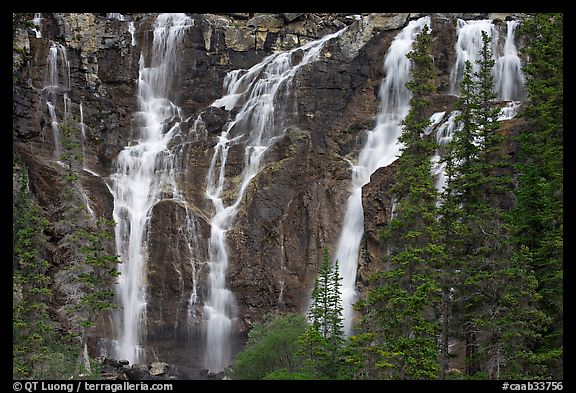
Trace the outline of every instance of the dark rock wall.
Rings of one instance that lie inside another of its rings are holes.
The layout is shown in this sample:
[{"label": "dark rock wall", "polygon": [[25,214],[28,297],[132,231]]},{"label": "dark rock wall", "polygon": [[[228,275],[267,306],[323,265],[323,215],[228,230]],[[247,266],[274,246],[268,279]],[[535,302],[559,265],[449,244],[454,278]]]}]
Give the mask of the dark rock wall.
[{"label": "dark rock wall", "polygon": [[[378,91],[383,75],[383,57],[395,35],[415,14],[364,14],[361,21],[348,14],[193,14],[194,25],[186,31],[180,52],[181,62],[175,88],[175,102],[189,119],[183,122],[181,135],[173,140],[172,147],[178,156],[179,186],[187,205],[170,199],[155,205],[149,226],[148,285],[149,296],[145,343],[150,360],[200,367],[202,335],[198,325],[187,326],[187,304],[192,288],[192,268],[187,257],[189,240],[185,232],[186,213],[194,216],[198,234],[197,266],[198,304],[206,297],[206,261],[211,205],[204,195],[206,177],[216,140],[232,113],[208,106],[223,94],[223,79],[230,70],[251,67],[273,52],[287,50],[348,26],[344,35],[325,46],[320,60],[305,67],[295,79],[293,89],[294,111],[286,134],[269,152],[259,174],[252,180],[232,230],[227,234],[230,259],[227,284],[235,295],[239,309],[239,347],[248,328],[267,313],[276,310],[304,312],[324,246],[334,253],[350,185],[350,164],[362,146],[364,131],[373,127],[379,104]],[[20,32],[28,52],[20,62],[15,74],[13,113],[14,150],[29,167],[32,190],[51,222],[58,222],[58,182],[63,170],[53,159],[54,148],[48,111],[42,97],[51,40],[66,45],[70,69],[71,114],[78,123],[80,103],[87,134],[85,164],[100,177],[80,170],[80,179],[98,216],[112,217],[113,201],[105,178],[114,172],[114,158],[136,136],[137,86],[139,56],[148,62],[155,14],[125,14],[136,26],[136,45],[132,45],[127,22],[106,18],[104,14],[43,14],[42,38]],[[366,241],[360,265],[361,271],[376,265],[382,253],[375,234],[390,218],[391,197],[387,192],[394,179],[393,165],[376,172],[364,191]],[[454,60],[455,16],[443,14],[432,17],[433,52],[439,78],[437,110],[450,110],[454,100],[447,96],[450,68]],[[226,171],[229,176],[239,175],[243,166],[243,150],[231,151]],[[115,337],[109,318],[104,317],[93,333],[96,341]],[[203,129],[194,131],[193,123],[200,113],[204,124]],[[60,119],[63,112],[62,102],[56,103]],[[51,239],[56,249],[62,235]],[[195,310],[201,319],[201,306]]]}]

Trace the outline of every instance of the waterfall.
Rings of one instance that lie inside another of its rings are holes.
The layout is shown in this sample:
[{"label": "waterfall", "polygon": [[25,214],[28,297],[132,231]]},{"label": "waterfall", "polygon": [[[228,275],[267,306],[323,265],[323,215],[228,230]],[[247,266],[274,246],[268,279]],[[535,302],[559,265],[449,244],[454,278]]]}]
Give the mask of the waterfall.
[{"label": "waterfall", "polygon": [[36,13],[35,12],[34,17],[32,20],[32,24],[36,27],[31,29],[34,31],[36,39],[37,38],[42,38],[41,29],[41,20],[43,19],[41,15],[43,15],[40,13]]},{"label": "waterfall", "polygon": [[85,148],[86,136],[84,119],[83,112],[83,107],[82,103],[79,104],[80,120],[80,124],[79,122],[82,138],[82,161],[83,169],[87,168],[86,167],[85,162]]},{"label": "waterfall", "polygon": [[[117,358],[126,359],[133,363],[143,362],[145,354],[141,345],[143,327],[146,322],[146,261],[147,253],[146,238],[152,207],[166,195],[176,194],[173,166],[175,157],[168,149],[168,145],[174,135],[178,134],[181,117],[181,109],[172,103],[171,88],[178,64],[178,46],[186,29],[191,25],[192,20],[184,14],[161,14],[156,18],[149,66],[145,67],[143,54],[140,56],[139,65],[138,94],[138,111],[135,118],[142,124],[139,128],[139,138],[136,143],[122,150],[116,159],[116,173],[110,176],[114,205],[113,216],[116,222],[115,232],[117,252],[121,260],[118,268],[121,273],[116,289],[121,308],[115,318],[117,333],[114,350]],[[172,127],[168,126],[172,121],[176,121]]]},{"label": "waterfall", "polygon": [[131,46],[135,46],[136,45],[135,34],[135,26],[134,21],[130,21],[128,25],[128,30],[131,35]]},{"label": "waterfall", "polygon": [[455,45],[456,59],[451,71],[451,76],[450,91],[453,95],[458,93],[459,84],[463,77],[465,62],[470,60],[472,67],[472,72],[477,72],[480,66],[475,62],[481,58],[481,49],[483,44],[482,37],[482,31],[484,31],[491,37],[492,45],[492,49],[497,47],[499,33],[490,19],[466,21],[458,18],[456,32],[457,36],[457,40]]},{"label": "waterfall", "polygon": [[119,13],[107,13],[106,16],[107,19],[115,19],[121,21],[125,21],[125,18],[123,14]]},{"label": "waterfall", "polygon": [[[446,176],[445,169],[446,163],[440,163],[439,161],[442,155],[443,148],[452,140],[453,133],[457,129],[458,123],[456,122],[456,118],[460,113],[460,111],[452,111],[447,120],[438,127],[436,131],[436,140],[438,144],[438,148],[431,160],[432,166],[432,174],[435,179],[435,187],[438,192],[442,192],[446,185]],[[438,124],[446,112],[439,112],[443,115],[441,118],[434,122],[439,116],[438,113],[433,114],[431,118],[432,123],[431,128]],[[438,199],[438,204],[441,202]]]},{"label": "waterfall", "polygon": [[[482,31],[486,31],[491,37],[493,56],[495,60],[495,65],[493,71],[495,91],[499,100],[508,101],[502,110],[498,118],[499,121],[512,119],[517,113],[521,102],[526,96],[524,84],[525,80],[522,70],[520,60],[515,42],[515,31],[519,21],[506,21],[506,36],[502,51],[499,43],[499,31],[490,20],[466,21],[459,19],[457,27],[456,60],[451,72],[451,92],[455,92],[461,80],[465,61],[470,60],[473,65],[473,71],[479,70],[476,61],[481,57],[482,39]],[[438,127],[436,136],[439,147],[436,153],[431,159],[433,165],[432,172],[436,180],[435,184],[438,191],[442,192],[446,184],[445,163],[439,163],[443,147],[452,139],[452,134],[460,128],[455,119],[460,112],[454,110],[445,122]],[[435,113],[430,119],[434,123],[434,116],[440,116]],[[434,128],[434,124],[429,128]]]},{"label": "waterfall", "polygon": [[521,68],[521,61],[519,57],[515,43],[515,31],[519,22],[515,20],[507,22],[507,32],[502,55],[497,57],[495,65],[495,87],[499,99],[508,101],[511,100],[522,100],[525,98],[524,75]]},{"label": "waterfall", "polygon": [[[243,105],[234,119],[223,131],[215,147],[206,181],[206,195],[214,207],[214,214],[210,221],[211,233],[208,246],[209,256],[208,298],[203,307],[207,318],[205,325],[206,339],[205,362],[207,368],[212,372],[218,372],[231,363],[230,338],[236,311],[235,300],[231,291],[226,288],[226,273],[228,265],[228,253],[226,245],[226,232],[231,229],[240,205],[250,182],[257,174],[266,151],[283,135],[286,129],[283,124],[284,114],[290,94],[292,80],[302,66],[319,59],[321,50],[326,42],[345,31],[340,31],[286,52],[269,56],[249,70],[234,70],[227,75],[224,85],[227,95],[215,101],[212,105],[231,109],[237,104]],[[225,167],[230,147],[240,143],[245,143],[244,168],[239,180],[234,202],[226,207],[223,198],[225,189],[233,187],[225,176]],[[296,51],[301,51],[304,55],[299,63],[293,65],[293,56]]]},{"label": "waterfall", "polygon": [[56,112],[56,104],[59,94],[63,94],[64,120],[67,120],[69,113],[70,101],[67,94],[70,88],[70,66],[67,57],[66,48],[62,45],[52,41],[47,60],[48,68],[43,89],[43,93],[49,113],[51,121],[51,126],[54,142],[54,153],[56,161],[60,159],[61,147],[59,125]]},{"label": "waterfall", "polygon": [[482,31],[486,32],[491,38],[491,47],[495,65],[493,72],[495,84],[495,91],[499,100],[523,100],[525,96],[524,77],[521,67],[521,63],[515,43],[515,31],[519,21],[508,21],[506,25],[506,36],[503,47],[499,45],[500,35],[498,28],[489,20],[465,21],[458,18],[457,25],[456,60],[451,71],[451,77],[450,90],[452,94],[457,94],[459,84],[462,79],[465,62],[469,60],[472,64],[472,71],[477,72],[480,66],[475,62],[481,58],[482,38]]},{"label": "waterfall", "polygon": [[342,300],[345,336],[349,336],[352,332],[353,304],[356,299],[355,283],[357,272],[359,249],[364,233],[364,215],[362,203],[362,187],[370,181],[370,177],[378,168],[386,166],[396,160],[400,153],[401,144],[397,140],[401,133],[401,122],[409,111],[410,92],[404,87],[410,76],[411,61],[405,55],[412,50],[412,43],[416,36],[423,28],[426,23],[430,27],[430,18],[427,16],[410,22],[395,38],[386,53],[384,61],[384,72],[386,76],[380,87],[380,108],[374,129],[368,132],[367,139],[359,155],[358,162],[352,169],[352,193],[347,202],[341,233],[338,241],[335,259],[339,261],[340,275],[342,279]]}]

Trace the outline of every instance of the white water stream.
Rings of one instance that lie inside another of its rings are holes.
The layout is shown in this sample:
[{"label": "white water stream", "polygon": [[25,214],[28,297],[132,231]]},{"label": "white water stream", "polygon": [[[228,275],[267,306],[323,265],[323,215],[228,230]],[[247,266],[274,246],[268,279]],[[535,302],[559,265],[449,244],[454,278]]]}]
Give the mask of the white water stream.
[{"label": "white water stream", "polygon": [[[234,70],[227,75],[224,85],[227,95],[215,101],[212,105],[231,109],[237,104],[242,105],[240,110],[233,121],[223,131],[215,147],[206,181],[206,196],[213,203],[214,213],[210,221],[211,233],[209,245],[210,270],[208,280],[209,295],[204,307],[207,320],[205,326],[206,338],[205,365],[212,372],[222,371],[231,361],[230,340],[236,311],[234,295],[226,286],[226,273],[229,259],[226,244],[226,232],[231,228],[250,181],[257,175],[266,152],[285,132],[283,111],[290,95],[292,80],[301,67],[320,58],[321,49],[327,41],[342,33],[342,30],[287,52],[271,55],[248,70]],[[225,175],[225,168],[230,148],[238,143],[245,143],[244,168],[238,180],[238,186],[233,203],[226,207],[222,192],[231,187]],[[293,54],[299,50],[303,52],[302,60],[296,64],[292,64]]]},{"label": "white water stream", "polygon": [[[117,295],[122,308],[115,319],[117,326],[117,337],[114,350],[116,358],[129,360],[132,364],[143,361],[142,337],[146,324],[146,287],[147,229],[153,206],[166,195],[177,194],[174,177],[174,157],[168,149],[168,145],[173,136],[178,133],[181,119],[180,108],[173,104],[172,89],[173,78],[177,73],[179,58],[179,45],[185,31],[193,21],[184,14],[161,14],[156,19],[149,67],[145,67],[143,54],[140,58],[138,86],[138,106],[137,119],[141,125],[138,129],[139,139],[119,153],[116,163],[116,173],[110,176],[114,201],[113,215],[117,224],[115,230],[117,252],[121,260],[118,268],[121,273],[117,287]],[[172,120],[176,121],[172,127],[167,126]]]},{"label": "white water stream", "polygon": [[412,50],[412,44],[416,36],[426,24],[430,27],[430,18],[427,16],[410,22],[394,39],[385,55],[384,62],[385,77],[380,87],[380,108],[374,129],[368,132],[366,143],[359,154],[358,163],[352,169],[352,193],[347,202],[344,220],[334,259],[339,261],[340,275],[342,279],[342,300],[344,324],[344,332],[347,337],[352,333],[352,325],[354,313],[353,306],[357,296],[355,286],[358,264],[358,258],[360,246],[364,233],[364,216],[362,202],[362,187],[370,181],[370,177],[377,169],[388,165],[399,157],[401,145],[397,140],[401,133],[401,122],[409,111],[410,92],[404,87],[410,76],[411,61],[405,55]]},{"label": "white water stream", "polygon": [[47,60],[48,68],[43,89],[43,93],[50,116],[52,133],[54,142],[54,155],[56,160],[60,159],[61,152],[62,148],[60,138],[59,124],[56,112],[56,102],[60,95],[62,95],[64,112],[63,119],[67,120],[69,113],[70,102],[67,93],[70,89],[70,65],[68,61],[66,49],[62,44],[52,41]]}]

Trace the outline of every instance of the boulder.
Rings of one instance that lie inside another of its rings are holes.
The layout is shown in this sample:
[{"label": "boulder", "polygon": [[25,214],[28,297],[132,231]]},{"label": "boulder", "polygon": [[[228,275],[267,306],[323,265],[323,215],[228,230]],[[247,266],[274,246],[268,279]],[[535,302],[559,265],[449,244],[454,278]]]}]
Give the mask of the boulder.
[{"label": "boulder", "polygon": [[296,20],[300,18],[305,13],[282,13],[282,16],[286,22],[291,22]]},{"label": "boulder", "polygon": [[127,376],[129,380],[141,380],[150,375],[149,368],[150,367],[144,364],[135,364],[128,368],[124,371]]},{"label": "boulder", "polygon": [[406,23],[410,14],[408,13],[374,13],[369,15],[369,19],[375,31],[379,31],[394,30],[402,28]]},{"label": "boulder", "polygon": [[225,30],[225,39],[226,47],[232,51],[243,52],[250,50],[255,48],[255,38],[254,33],[251,29],[244,27],[230,27]]},{"label": "boulder", "polygon": [[247,21],[246,24],[249,27],[255,27],[259,30],[264,31],[274,32],[278,32],[280,28],[285,24],[282,18],[272,14],[261,14],[263,15],[258,15]]},{"label": "boulder", "polygon": [[167,373],[170,366],[166,363],[162,362],[155,362],[150,365],[149,375],[154,376],[158,376],[163,375]]}]

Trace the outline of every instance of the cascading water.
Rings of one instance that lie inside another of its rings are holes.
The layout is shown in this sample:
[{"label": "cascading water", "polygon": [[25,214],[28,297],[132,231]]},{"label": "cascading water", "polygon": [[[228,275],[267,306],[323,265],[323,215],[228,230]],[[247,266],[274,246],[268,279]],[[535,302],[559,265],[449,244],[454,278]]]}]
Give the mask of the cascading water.
[{"label": "cascading water", "polygon": [[52,41],[47,60],[48,68],[45,85],[43,88],[43,92],[47,107],[50,115],[52,132],[54,141],[54,153],[56,161],[60,159],[61,147],[59,125],[57,117],[55,105],[59,95],[62,93],[64,110],[64,121],[68,116],[68,110],[70,106],[70,101],[67,94],[70,88],[70,66],[67,57],[66,48],[62,45]]},{"label": "cascading water", "polygon": [[40,13],[36,13],[35,12],[34,17],[32,20],[32,24],[36,27],[32,29],[34,31],[36,39],[37,38],[42,38],[41,30],[41,26],[42,14]]},{"label": "cascading water", "polygon": [[456,31],[457,35],[457,41],[455,46],[456,60],[451,71],[451,76],[450,93],[457,94],[460,81],[462,80],[466,61],[470,61],[473,73],[479,71],[479,66],[476,62],[481,57],[481,49],[483,44],[482,37],[482,31],[485,31],[491,38],[492,48],[496,48],[498,41],[498,31],[490,19],[484,20],[478,20],[466,21],[458,18]]},{"label": "cascading water", "polygon": [[[446,175],[445,171],[446,163],[440,161],[443,149],[452,139],[453,133],[458,125],[456,118],[460,112],[458,111],[452,111],[447,120],[438,127],[436,131],[436,140],[438,144],[438,148],[431,160],[432,166],[432,174],[435,178],[435,187],[438,192],[442,192],[446,185]],[[432,114],[431,121],[433,122],[431,126],[432,127],[440,122],[446,112]]]},{"label": "cascading water", "polygon": [[123,14],[119,13],[107,13],[106,16],[107,19],[115,19],[121,21],[125,21],[125,18]]},{"label": "cascading water", "polygon": [[[174,157],[168,149],[169,142],[179,131],[181,116],[180,108],[172,103],[172,84],[178,68],[178,46],[186,29],[191,25],[192,19],[183,14],[160,14],[154,23],[154,34],[149,66],[145,67],[143,54],[139,62],[138,97],[139,111],[136,118],[141,122],[139,139],[136,144],[126,147],[118,156],[116,163],[116,173],[110,176],[112,193],[114,197],[114,208],[113,215],[116,222],[116,248],[121,261],[118,268],[121,273],[117,287],[117,295],[122,308],[116,316],[115,321],[117,325],[117,339],[114,343],[115,356],[120,359],[128,359],[132,364],[144,360],[144,354],[141,344],[143,327],[146,322],[145,312],[146,306],[146,266],[147,248],[146,244],[147,228],[151,215],[152,207],[166,195],[173,195],[177,193],[173,171]],[[176,121],[173,126],[169,127],[171,121]]]},{"label": "cascading water", "polygon": [[[247,71],[237,70],[230,72],[226,77],[224,87],[228,93],[211,105],[231,109],[238,103],[243,104],[235,118],[222,133],[215,147],[207,177],[206,195],[214,207],[214,214],[210,221],[211,233],[208,246],[210,262],[210,270],[208,280],[209,295],[204,307],[207,320],[205,324],[206,339],[205,362],[207,368],[212,372],[222,371],[231,361],[230,339],[235,311],[235,300],[231,291],[226,288],[226,274],[228,263],[228,254],[226,246],[226,232],[231,228],[250,181],[257,175],[263,158],[266,152],[285,132],[283,111],[287,105],[293,78],[302,66],[319,59],[322,48],[327,41],[341,34],[344,30],[340,31],[284,53],[271,55]],[[230,146],[246,142],[244,170],[240,176],[239,186],[234,202],[227,207],[223,200],[223,192],[228,185],[225,176],[225,166]],[[297,64],[292,64],[293,54],[297,51],[303,51],[302,60]]]},{"label": "cascading water", "polygon": [[384,71],[386,76],[380,87],[380,94],[381,104],[374,129],[368,132],[367,139],[360,153],[357,165],[352,167],[352,183],[353,191],[347,202],[345,214],[335,256],[335,260],[339,262],[340,274],[342,278],[342,300],[345,336],[349,336],[352,332],[353,310],[353,304],[356,299],[355,283],[357,271],[359,250],[364,231],[362,196],[362,187],[370,181],[370,176],[379,168],[386,166],[395,161],[400,153],[401,144],[397,141],[401,131],[401,122],[407,114],[409,110],[410,93],[405,86],[410,77],[411,64],[406,55],[412,48],[412,42],[425,25],[430,26],[430,17],[426,16],[410,22],[395,38],[385,55],[384,64]]},{"label": "cascading water", "polygon": [[131,46],[135,46],[136,45],[135,32],[135,26],[134,21],[130,21],[128,25],[128,30],[131,35]]},{"label": "cascading water", "polygon": [[507,21],[507,32],[502,55],[497,57],[495,65],[495,87],[499,99],[508,101],[511,100],[521,100],[525,99],[525,81],[521,66],[521,61],[519,57],[515,42],[515,34],[516,28],[519,22],[517,20]]},{"label": "cascading water", "polygon": [[82,138],[81,144],[82,146],[82,159],[83,169],[87,168],[86,167],[85,160],[85,149],[86,135],[84,119],[83,110],[83,106],[81,102],[79,106],[80,118],[80,124],[79,122]]},{"label": "cascading water", "polygon": [[493,72],[496,92],[499,100],[525,100],[524,76],[521,67],[521,61],[518,54],[515,42],[515,33],[518,21],[514,20],[506,22],[506,36],[503,46],[499,45],[500,39],[499,29],[494,24],[492,20],[465,21],[458,18],[457,25],[456,60],[451,71],[451,93],[456,94],[458,90],[458,85],[462,79],[465,62],[470,60],[473,72],[478,71],[479,65],[475,62],[481,58],[482,38],[482,31],[486,32],[491,38],[491,47],[495,65]]},{"label": "cascading water", "polygon": [[[503,108],[498,118],[499,121],[512,119],[517,113],[521,102],[525,97],[525,79],[522,71],[521,64],[515,42],[515,31],[519,22],[515,20],[506,22],[506,37],[502,51],[499,44],[499,32],[491,20],[465,21],[459,19],[457,31],[458,37],[456,45],[456,61],[452,68],[451,77],[451,88],[453,93],[461,80],[465,61],[470,60],[473,65],[473,71],[477,70],[476,60],[481,57],[482,39],[482,31],[486,32],[491,36],[492,50],[495,63],[493,72],[496,96],[498,100],[509,101]],[[459,111],[453,111],[445,122],[438,127],[436,136],[439,146],[438,150],[431,159],[433,166],[432,172],[436,179],[435,186],[440,193],[446,185],[445,164],[439,162],[442,149],[452,138],[453,133],[461,126],[455,121]],[[440,114],[436,113],[431,118],[432,123]]]}]

